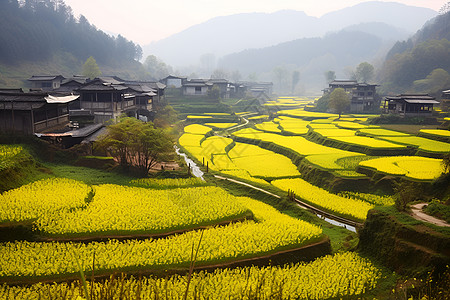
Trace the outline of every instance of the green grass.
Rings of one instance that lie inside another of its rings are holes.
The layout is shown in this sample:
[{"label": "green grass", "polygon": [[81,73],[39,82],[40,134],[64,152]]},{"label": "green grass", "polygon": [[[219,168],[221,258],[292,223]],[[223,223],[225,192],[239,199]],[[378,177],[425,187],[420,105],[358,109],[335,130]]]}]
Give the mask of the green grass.
[{"label": "green grass", "polygon": [[431,202],[425,209],[424,211],[428,214],[444,220],[448,223],[450,223],[450,206],[441,203],[435,202]]},{"label": "green grass", "polygon": [[81,181],[89,185],[108,184],[129,185],[129,182],[137,178],[113,172],[110,172],[86,167],[82,167],[67,165],[46,163],[45,166],[47,168],[51,171],[46,177],[62,177],[76,180]]}]

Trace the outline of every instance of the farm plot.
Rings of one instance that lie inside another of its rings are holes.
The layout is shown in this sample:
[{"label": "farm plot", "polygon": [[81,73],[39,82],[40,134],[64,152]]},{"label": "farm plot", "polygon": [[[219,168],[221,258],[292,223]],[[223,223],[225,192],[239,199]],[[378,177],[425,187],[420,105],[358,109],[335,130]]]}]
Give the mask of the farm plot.
[{"label": "farm plot", "polygon": [[364,201],[342,197],[338,196],[311,184],[300,178],[295,179],[283,179],[272,181],[271,184],[283,190],[293,190],[297,196],[314,205],[324,208],[324,209],[343,216],[349,218],[359,221],[365,221],[368,211],[374,207],[374,206]]},{"label": "farm plot", "polygon": [[184,132],[187,133],[193,134],[204,135],[212,130],[208,127],[203,125],[197,124],[192,124],[185,127],[184,128]]},{"label": "farm plot", "polygon": [[421,180],[434,180],[442,174],[443,170],[442,160],[438,159],[414,156],[398,156],[394,157],[384,157],[360,162],[359,165],[365,167],[375,170],[382,173],[403,176],[414,179]]},{"label": "farm plot", "polygon": [[238,123],[205,123],[204,125],[214,128],[225,129],[238,125]]},{"label": "farm plot", "polygon": [[52,216],[38,218],[37,227],[43,234],[60,237],[107,236],[145,234],[156,234],[214,224],[223,221],[229,221],[248,216],[250,212],[231,195],[216,187],[204,187],[163,190],[156,190],[133,187],[129,187],[114,185],[93,186],[95,194],[92,200],[85,209],[74,210],[56,213]]},{"label": "farm plot", "polygon": [[399,136],[392,137],[388,136],[378,136],[377,138],[391,142],[404,145],[410,145],[418,148],[418,150],[427,153],[445,153],[450,152],[450,143],[447,143],[416,136],[405,136],[407,137]]},{"label": "farm plot", "polygon": [[321,240],[323,236],[321,228],[311,224],[280,213],[270,206],[250,198],[240,197],[235,200],[251,211],[257,221],[247,221],[231,224],[221,227],[214,227],[200,231],[193,231],[156,240],[126,240],[122,242],[111,240],[107,242],[75,243],[64,243],[54,242],[42,243],[21,241],[17,242],[0,243],[0,278],[18,277],[25,278],[40,276],[51,278],[79,272],[75,255],[86,272],[91,271],[92,258],[95,251],[95,271],[99,273],[111,271],[158,269],[164,269],[176,267],[187,267],[191,259],[191,246],[202,238],[197,258],[196,265],[202,265],[223,262],[252,257],[256,257],[286,249],[296,249],[302,246]]},{"label": "farm plot", "polygon": [[255,128],[262,131],[273,132],[278,133],[282,131],[278,128],[279,125],[272,122],[263,122],[263,123],[255,125]]},{"label": "farm plot", "polygon": [[[213,272],[195,272],[191,279],[191,288],[188,295],[188,299],[237,299],[245,297],[259,299],[320,299],[337,298],[360,295],[376,287],[382,276],[382,272],[373,265],[370,261],[359,256],[353,252],[346,252],[319,258],[309,263],[297,263],[292,265],[261,267],[251,267],[231,269],[218,269]],[[162,278],[151,277],[140,279],[130,278],[123,281],[122,285],[111,291],[113,295],[119,297],[120,292],[127,295],[139,295],[139,299],[164,299],[168,297],[172,299],[181,299],[185,295],[187,276],[176,276]],[[38,284],[24,287],[0,286],[0,298],[5,299],[13,298],[17,295],[25,295],[31,299],[40,299],[49,295],[56,299],[60,295],[78,295],[84,293],[78,283],[63,283],[61,284]],[[95,296],[100,294],[116,284],[107,280],[105,283],[88,283],[88,290],[92,288]]]},{"label": "farm plot", "polygon": [[283,131],[291,133],[297,135],[303,135],[308,133],[309,129],[307,126],[310,122],[309,121],[305,121],[301,119],[282,116],[280,116],[278,121]]},{"label": "farm plot", "polygon": [[25,222],[30,223],[41,218],[50,218],[56,213],[66,212],[74,209],[87,207],[86,201],[92,189],[85,184],[74,180],[62,178],[51,179],[41,180],[4,193],[0,195],[0,224],[5,223],[16,223]]}]

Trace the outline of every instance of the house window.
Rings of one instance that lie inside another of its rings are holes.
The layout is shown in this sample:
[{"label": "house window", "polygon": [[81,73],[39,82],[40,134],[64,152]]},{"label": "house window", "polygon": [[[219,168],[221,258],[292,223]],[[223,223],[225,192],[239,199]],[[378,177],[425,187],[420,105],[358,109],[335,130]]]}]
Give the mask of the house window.
[{"label": "house window", "polygon": [[195,87],[195,94],[201,94],[202,89],[200,88],[202,87]]}]

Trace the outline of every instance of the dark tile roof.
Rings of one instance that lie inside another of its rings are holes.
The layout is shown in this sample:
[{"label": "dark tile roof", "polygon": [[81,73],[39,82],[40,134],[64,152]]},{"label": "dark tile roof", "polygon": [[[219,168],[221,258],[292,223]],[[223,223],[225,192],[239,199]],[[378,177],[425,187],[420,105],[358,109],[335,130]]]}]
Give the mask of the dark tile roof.
[{"label": "dark tile roof", "polygon": [[58,78],[61,78],[61,80],[66,79],[61,75],[33,75],[32,77],[27,80],[30,81],[49,81],[54,80]]}]

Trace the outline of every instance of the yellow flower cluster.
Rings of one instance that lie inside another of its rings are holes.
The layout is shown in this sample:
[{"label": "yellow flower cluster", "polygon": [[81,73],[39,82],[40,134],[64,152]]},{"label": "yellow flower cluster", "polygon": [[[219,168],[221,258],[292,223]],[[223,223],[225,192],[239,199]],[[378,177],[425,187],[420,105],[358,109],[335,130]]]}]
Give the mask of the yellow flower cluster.
[{"label": "yellow flower cluster", "polygon": [[280,116],[279,121],[278,121],[283,130],[294,134],[303,135],[308,133],[309,129],[307,126],[310,122],[309,121],[305,121],[301,119],[282,116]]},{"label": "yellow flower cluster", "polygon": [[184,128],[184,132],[187,133],[204,135],[212,130],[210,129],[212,128],[198,124],[192,124],[185,127]]},{"label": "yellow flower cluster", "polygon": [[198,243],[203,234],[197,258],[197,264],[204,264],[262,255],[268,252],[291,248],[296,248],[316,241],[322,238],[322,231],[319,227],[280,213],[272,207],[261,202],[249,198],[241,197],[236,200],[252,211],[257,221],[247,221],[206,229],[202,231],[193,231],[156,240],[126,240],[122,242],[111,240],[107,242],[75,243],[62,243],[56,242],[42,243],[21,241],[0,244],[0,276],[55,276],[78,272],[77,263],[73,256],[77,256],[86,272],[91,269],[93,255],[95,251],[95,270],[136,270],[148,268],[164,268],[189,265],[192,245]]},{"label": "yellow flower cluster", "polygon": [[221,220],[231,220],[249,211],[244,206],[228,193],[221,189],[213,186],[205,187],[164,190],[155,190],[133,187],[128,187],[108,184],[94,187],[95,195],[93,199],[85,209],[64,212],[56,214],[51,218],[41,218],[38,222],[38,227],[45,233],[60,235],[100,235],[144,233],[159,233],[207,224],[214,224]]},{"label": "yellow flower cluster", "polygon": [[375,206],[360,200],[345,198],[329,192],[313,185],[300,178],[295,179],[283,179],[272,181],[271,184],[283,190],[293,190],[297,196],[317,206],[319,206],[331,211],[345,216],[349,216],[354,219],[361,221],[366,219],[367,212]]},{"label": "yellow flower cluster", "polygon": [[205,123],[204,125],[211,127],[213,127],[223,129],[229,128],[235,126],[239,124],[237,123]]},{"label": "yellow flower cluster", "polygon": [[386,136],[378,137],[378,138],[396,143],[406,145],[410,145],[418,147],[421,150],[432,152],[439,152],[443,153],[450,152],[450,143],[447,143],[416,136],[405,136],[407,137],[399,136],[392,137]]},{"label": "yellow flower cluster", "polygon": [[41,218],[47,219],[52,217],[55,213],[66,212],[73,209],[86,207],[86,199],[91,189],[85,184],[74,180],[62,178],[55,178],[51,179],[41,180],[4,193],[0,197],[0,223],[7,222],[17,222],[30,221]]},{"label": "yellow flower cluster", "polygon": [[255,127],[255,128],[260,130],[263,131],[273,132],[278,133],[282,131],[278,128],[278,124],[276,124],[272,122],[268,121],[270,122],[264,122],[260,124],[256,124]]},{"label": "yellow flower cluster", "polygon": [[331,137],[328,139],[335,140],[348,144],[353,144],[371,148],[375,148],[398,149],[404,149],[407,147],[406,146],[382,140],[372,138],[363,136],[342,136],[338,137]]},{"label": "yellow flower cluster", "polygon": [[[347,252],[323,257],[309,263],[297,263],[292,265],[261,267],[250,267],[230,269],[218,269],[213,272],[197,272],[192,274],[188,299],[312,299],[320,299],[339,298],[360,295],[375,288],[383,273],[369,261],[352,252]],[[147,300],[154,299],[183,299],[186,288],[187,276],[174,275],[166,278],[145,277],[141,279],[131,278],[121,282],[108,280],[104,282],[88,283],[89,292],[92,288],[95,300],[102,291],[109,290],[114,299],[124,295],[138,295],[139,299]],[[83,293],[78,283],[45,284],[41,283],[30,286],[0,286],[0,299],[59,299],[64,295],[75,296]],[[107,288],[114,286],[117,288]]]},{"label": "yellow flower cluster", "polygon": [[444,130],[434,129],[436,130],[428,129],[421,129],[420,132],[427,134],[428,134],[441,137],[450,137],[450,131],[448,130]]},{"label": "yellow flower cluster", "polygon": [[442,159],[438,159],[415,156],[396,156],[392,157],[383,157],[360,162],[359,165],[375,169],[379,172],[395,175],[402,175],[410,178],[422,180],[433,180],[441,175],[443,171]]},{"label": "yellow flower cluster", "polygon": [[22,146],[16,145],[0,145],[0,161],[7,158],[12,157],[18,154],[23,150]]}]

